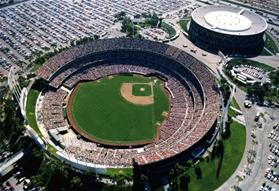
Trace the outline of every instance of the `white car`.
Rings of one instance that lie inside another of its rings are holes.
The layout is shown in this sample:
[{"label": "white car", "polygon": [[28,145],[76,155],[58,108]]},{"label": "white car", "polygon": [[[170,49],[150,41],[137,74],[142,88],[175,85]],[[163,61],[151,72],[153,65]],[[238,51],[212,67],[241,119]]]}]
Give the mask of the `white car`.
[{"label": "white car", "polygon": [[271,164],[272,160],[271,158],[268,162],[268,164]]},{"label": "white car", "polygon": [[270,179],[271,178],[271,174],[268,174],[267,178]]},{"label": "white car", "polygon": [[270,172],[270,168],[267,168],[266,172],[269,173]]},{"label": "white car", "polygon": [[276,176],[273,180],[275,182],[278,180]]}]

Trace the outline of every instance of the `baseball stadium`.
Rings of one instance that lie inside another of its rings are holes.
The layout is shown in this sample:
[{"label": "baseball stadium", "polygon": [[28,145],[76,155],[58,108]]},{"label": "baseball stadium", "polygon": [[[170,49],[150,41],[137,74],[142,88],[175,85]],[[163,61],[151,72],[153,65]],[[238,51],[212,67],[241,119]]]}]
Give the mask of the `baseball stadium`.
[{"label": "baseball stadium", "polygon": [[217,83],[211,71],[202,63],[194,57],[178,48],[165,44],[147,40],[118,38],[120,39],[105,39],[88,42],[72,47],[52,57],[36,70],[39,82],[46,84],[45,88],[41,91],[36,105],[37,123],[47,140],[51,140],[61,148],[57,153],[62,160],[77,160],[91,162],[98,166],[123,167],[131,167],[135,162],[143,166],[173,159],[190,149],[197,148],[202,141],[210,139],[215,128],[221,101]]},{"label": "baseball stadium", "polygon": [[190,25],[189,30],[189,35],[191,40],[195,40],[207,46],[212,48],[216,48],[219,50],[237,51],[253,49],[262,49],[264,42],[264,33],[268,26],[265,20],[260,16],[253,12],[249,10],[238,7],[226,6],[212,5],[198,8],[193,11]]}]

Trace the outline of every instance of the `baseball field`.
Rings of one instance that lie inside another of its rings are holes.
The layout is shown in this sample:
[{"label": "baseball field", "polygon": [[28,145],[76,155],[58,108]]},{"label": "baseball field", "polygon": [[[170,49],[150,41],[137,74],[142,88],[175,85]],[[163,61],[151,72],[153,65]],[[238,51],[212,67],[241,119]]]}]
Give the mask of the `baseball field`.
[{"label": "baseball field", "polygon": [[86,138],[103,144],[114,145],[133,145],[149,143],[158,139],[159,128],[163,122],[163,121],[167,119],[170,108],[169,99],[169,95],[163,86],[163,82],[155,77],[145,77],[137,75],[128,76],[124,75],[115,75],[91,82],[87,82],[78,84],[72,93],[68,103],[67,112],[68,118],[70,122],[77,131]]}]

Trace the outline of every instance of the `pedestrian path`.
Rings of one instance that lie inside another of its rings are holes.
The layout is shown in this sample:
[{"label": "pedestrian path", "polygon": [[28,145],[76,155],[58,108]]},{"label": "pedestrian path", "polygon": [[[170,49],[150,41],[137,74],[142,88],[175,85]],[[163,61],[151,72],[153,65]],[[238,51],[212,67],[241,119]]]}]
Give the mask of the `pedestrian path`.
[{"label": "pedestrian path", "polygon": [[243,121],[238,118],[232,117],[233,120],[245,126],[245,124],[246,126],[245,121]]}]

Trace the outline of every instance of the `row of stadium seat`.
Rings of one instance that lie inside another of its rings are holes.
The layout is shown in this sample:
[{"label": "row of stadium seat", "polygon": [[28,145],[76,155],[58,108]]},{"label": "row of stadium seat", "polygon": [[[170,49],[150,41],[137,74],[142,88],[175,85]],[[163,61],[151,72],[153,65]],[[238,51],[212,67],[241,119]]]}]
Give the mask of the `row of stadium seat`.
[{"label": "row of stadium seat", "polygon": [[[164,159],[181,152],[190,147],[202,138],[212,126],[216,119],[219,108],[220,101],[220,97],[214,77],[204,65],[193,57],[182,51],[174,47],[156,42],[133,39],[108,39],[80,45],[63,52],[49,60],[36,71],[37,75],[49,82],[50,85],[54,87],[64,86],[71,89],[81,80],[95,80],[109,75],[127,72],[132,73],[134,72],[144,74],[157,73],[167,78],[167,84],[173,95],[171,102],[171,112],[169,118],[162,126],[160,132],[160,139],[154,143],[146,145],[143,152],[133,149],[111,149],[92,146],[95,154],[97,164],[113,166],[131,166],[133,157],[140,164],[144,164]],[[93,162],[90,154],[90,150],[72,144],[69,150],[72,155],[78,155],[82,161],[85,154],[87,160]],[[72,61],[66,61],[65,56],[71,57]],[[71,53],[74,49],[75,53]]]}]

